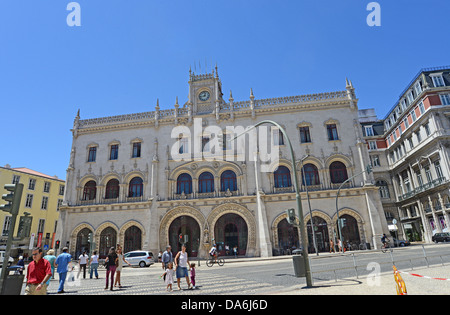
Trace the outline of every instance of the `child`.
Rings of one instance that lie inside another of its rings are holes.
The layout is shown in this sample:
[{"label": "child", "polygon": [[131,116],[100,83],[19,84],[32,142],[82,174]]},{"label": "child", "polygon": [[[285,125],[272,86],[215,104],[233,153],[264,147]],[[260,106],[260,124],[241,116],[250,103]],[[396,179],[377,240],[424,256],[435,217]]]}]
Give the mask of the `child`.
[{"label": "child", "polygon": [[190,265],[191,277],[192,289],[196,289],[195,284],[195,263],[191,263]]},{"label": "child", "polygon": [[168,266],[165,272],[161,277],[164,277],[165,275],[165,283],[167,286],[167,290],[168,292],[172,292],[173,291],[172,286],[174,282],[174,276],[175,272],[173,269],[173,263],[171,262],[167,264],[169,265]]}]

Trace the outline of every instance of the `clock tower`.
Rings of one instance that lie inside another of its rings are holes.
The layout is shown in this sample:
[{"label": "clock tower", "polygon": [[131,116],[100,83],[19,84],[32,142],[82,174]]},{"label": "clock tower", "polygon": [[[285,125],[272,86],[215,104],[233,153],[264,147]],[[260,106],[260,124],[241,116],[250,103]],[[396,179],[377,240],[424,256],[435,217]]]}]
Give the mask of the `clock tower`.
[{"label": "clock tower", "polygon": [[196,75],[190,68],[189,75],[189,97],[188,104],[192,109],[193,115],[215,115],[216,119],[219,119],[219,112],[221,107],[224,103],[223,99],[222,86],[221,82],[218,76],[218,69],[216,64],[215,70],[210,73]]}]

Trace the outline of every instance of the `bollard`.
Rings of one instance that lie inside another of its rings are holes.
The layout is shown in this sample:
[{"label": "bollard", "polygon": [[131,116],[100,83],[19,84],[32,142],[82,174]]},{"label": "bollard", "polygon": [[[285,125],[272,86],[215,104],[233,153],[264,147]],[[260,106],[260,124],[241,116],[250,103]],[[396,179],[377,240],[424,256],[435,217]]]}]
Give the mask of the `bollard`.
[{"label": "bollard", "polygon": [[394,278],[396,283],[396,287],[397,295],[407,295],[406,285],[400,274],[395,266],[393,266],[394,274]]}]

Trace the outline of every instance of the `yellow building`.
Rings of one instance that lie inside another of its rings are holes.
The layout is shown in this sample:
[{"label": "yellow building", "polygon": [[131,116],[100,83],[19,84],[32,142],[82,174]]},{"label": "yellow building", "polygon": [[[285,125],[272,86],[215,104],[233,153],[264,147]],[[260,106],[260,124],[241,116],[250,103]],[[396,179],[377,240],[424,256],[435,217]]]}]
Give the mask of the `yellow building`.
[{"label": "yellow building", "polygon": [[[13,236],[16,240],[13,241],[11,255],[14,257],[24,254],[30,254],[32,247],[39,246],[44,249],[53,248],[55,241],[55,233],[59,216],[59,207],[62,203],[64,195],[65,181],[24,167],[16,168],[11,168],[8,164],[4,167],[0,167],[0,195],[8,193],[4,188],[5,184],[23,183],[24,187],[21,200],[19,214],[17,218]],[[0,251],[5,249],[7,239],[10,228],[11,215],[6,212],[0,211],[0,223],[2,228],[0,238]],[[21,231],[24,237],[19,240],[17,239]],[[0,204],[5,204],[6,202],[0,198]],[[26,211],[32,215],[25,216]]]}]

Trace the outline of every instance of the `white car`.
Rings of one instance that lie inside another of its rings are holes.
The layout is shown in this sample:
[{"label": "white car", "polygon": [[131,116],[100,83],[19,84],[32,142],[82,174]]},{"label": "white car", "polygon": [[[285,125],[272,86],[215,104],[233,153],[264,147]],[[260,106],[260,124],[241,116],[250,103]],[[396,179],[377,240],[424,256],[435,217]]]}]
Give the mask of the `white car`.
[{"label": "white car", "polygon": [[[154,257],[152,252],[148,251],[142,251],[144,250],[140,251],[133,251],[125,253],[124,256],[125,260],[133,266],[146,267],[151,265],[154,264]],[[125,263],[124,266],[126,265]]]},{"label": "white car", "polygon": [[[5,255],[5,251],[0,251],[0,264],[2,267],[4,259]],[[8,267],[12,265],[14,261],[15,260],[11,257],[9,257],[8,261],[8,265],[7,265]]]}]

